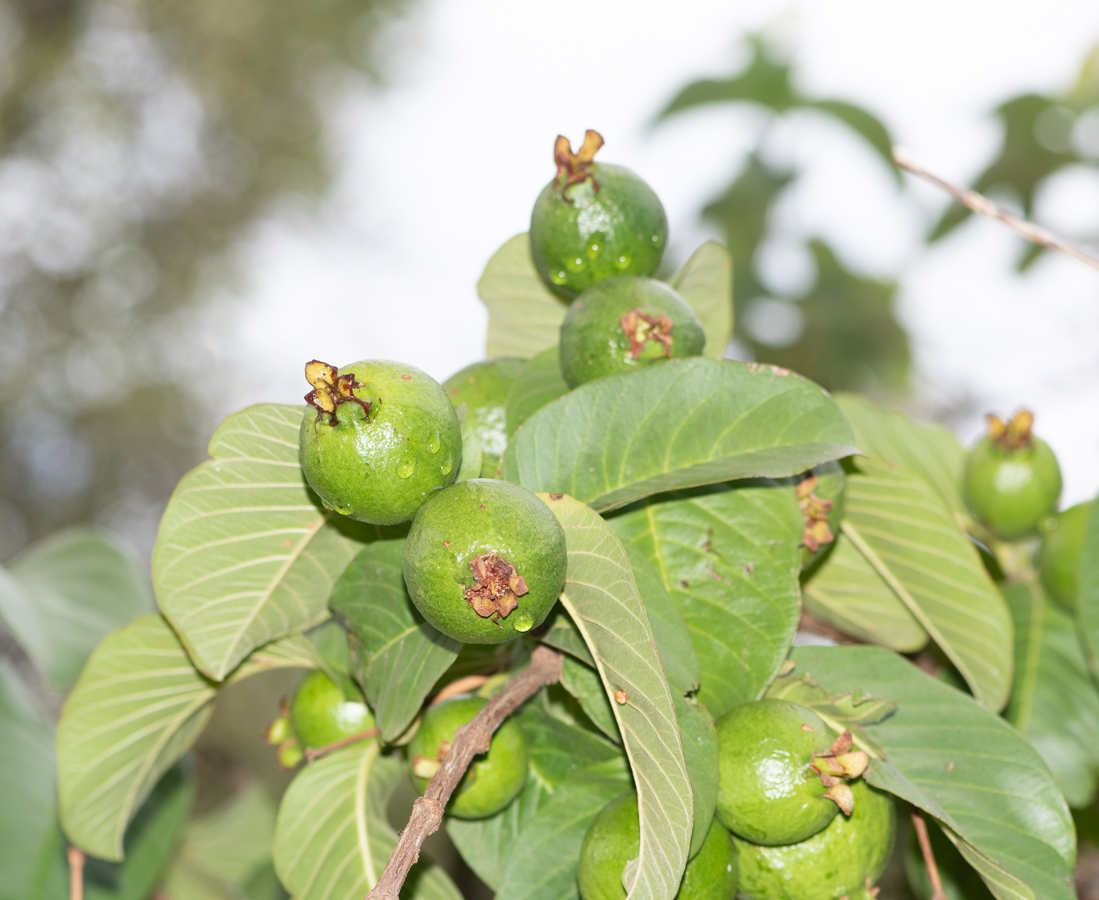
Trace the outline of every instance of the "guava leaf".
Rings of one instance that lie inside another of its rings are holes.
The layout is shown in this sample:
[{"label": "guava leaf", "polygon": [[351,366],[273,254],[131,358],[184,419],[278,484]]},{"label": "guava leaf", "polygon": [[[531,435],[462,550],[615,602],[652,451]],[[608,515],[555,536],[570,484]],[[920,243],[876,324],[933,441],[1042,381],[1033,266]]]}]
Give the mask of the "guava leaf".
[{"label": "guava leaf", "polygon": [[361,642],[366,655],[362,681],[367,699],[374,712],[379,731],[384,741],[392,741],[402,734],[416,715],[431,688],[455,660],[461,647],[460,643],[442,634],[425,622],[413,605],[404,585],[402,570],[403,538],[373,542],[362,549],[337,582],[330,601],[331,608],[345,619]]},{"label": "guava leaf", "polygon": [[456,483],[479,477],[482,465],[482,449],[474,417],[465,413],[464,408],[460,416],[462,448],[461,460],[455,480]]},{"label": "guava leaf", "polygon": [[[122,859],[125,826],[162,775],[194,743],[210,715],[219,686],[196,671],[176,635],[159,614],[145,615],[107,637],[93,653],[64,706],[57,730],[58,785],[62,825],[71,842],[87,852],[108,861]],[[256,651],[225,683],[231,683],[270,668],[313,667],[315,658],[309,643],[299,636],[282,640]]]},{"label": "guava leaf", "polygon": [[95,646],[110,632],[154,608],[150,592],[131,554],[109,535],[96,529],[76,528],[60,531],[33,545],[8,564],[6,572],[0,568],[0,618],[53,689],[64,690],[72,686]]},{"label": "guava leaf", "polygon": [[799,615],[798,574],[803,523],[792,486],[741,485],[675,495],[668,499],[655,498],[609,520],[619,537],[653,561],[685,621],[702,671],[698,698],[717,719],[733,707],[760,697],[780,668],[795,633]]},{"label": "guava leaf", "polygon": [[900,599],[961,673],[979,703],[996,711],[1006,703],[1012,680],[1014,634],[1010,614],[1000,593],[986,571],[973,545],[959,528],[954,515],[938,493],[921,476],[876,460],[860,459],[857,472],[848,475],[843,533]]},{"label": "guava leaf", "polygon": [[567,393],[569,389],[560,372],[557,341],[553,346],[539,353],[530,360],[512,384],[506,402],[506,426],[509,440],[522,425],[539,409]]},{"label": "guava leaf", "polygon": [[560,682],[562,687],[577,700],[582,710],[599,730],[614,742],[621,743],[621,735],[611,702],[608,698],[603,682],[595,666],[594,658],[590,666],[570,656],[566,656],[563,661],[562,674]]},{"label": "guava leaf", "polygon": [[924,647],[929,639],[927,633],[889,585],[851,542],[841,534],[837,535],[835,547],[803,586],[803,603],[810,613],[860,641],[877,644],[902,653],[916,652]]},{"label": "guava leaf", "polygon": [[522,233],[508,240],[489,260],[477,286],[478,295],[488,310],[489,320],[486,348],[486,357],[512,357],[529,358],[558,343],[560,325],[567,309],[567,303],[557,297],[543,281],[531,258],[529,234]]},{"label": "guava leaf", "polygon": [[1003,591],[1015,623],[1015,682],[1006,717],[1045,759],[1070,807],[1084,808],[1090,804],[1096,789],[1096,769],[1099,764],[1099,695],[1090,677],[1072,617],[1044,595],[1039,585],[1024,580],[1007,586]]},{"label": "guava leaf", "polygon": [[565,613],[559,612],[553,619],[550,628],[540,638],[541,642],[570,655],[576,659],[594,669],[595,663],[585,643]]},{"label": "guava leaf", "polygon": [[662,667],[649,621],[633,578],[625,548],[608,524],[592,509],[568,496],[541,495],[565,530],[569,567],[561,600],[592,653],[609,700],[618,697],[612,705],[638,790],[641,837],[638,875],[629,896],[633,900],[668,900],[675,895],[686,861],[692,826],[693,798],[670,689]]},{"label": "guava leaf", "polygon": [[[303,768],[292,781],[278,809],[273,849],[275,866],[282,883],[296,900],[360,900],[377,882],[396,844],[396,835],[387,818],[387,804],[405,774],[400,755],[381,755],[377,741],[369,740],[343,748],[321,758]],[[432,864],[419,863],[413,870],[401,893],[408,900],[461,900],[460,893],[443,870]]]},{"label": "guava leaf", "polygon": [[999,898],[1031,895],[1043,900],[1069,900],[1073,895],[1072,869],[1075,857],[1075,833],[1070,813],[1047,766],[1035,750],[1005,721],[964,694],[932,678],[896,654],[878,647],[795,647],[790,654],[798,669],[832,692],[862,691],[897,701],[897,711],[880,723],[865,725],[867,732],[885,749],[889,760],[873,760],[866,776],[870,783],[905,799],[934,816],[964,841],[960,848],[970,861],[984,856],[982,875]]},{"label": "guava leaf", "polygon": [[1099,683],[1099,497],[1092,505],[1087,524],[1078,569],[1078,596],[1076,610],[1078,630],[1093,678]]},{"label": "guava leaf", "polygon": [[378,529],[360,525],[323,509],[306,484],[298,460],[298,432],[304,408],[260,404],[228,417],[217,430],[209,444],[211,458],[180,479],[162,519],[153,558],[153,582],[160,608],[182,640],[196,666],[213,680],[222,680],[257,646],[312,626],[328,617],[327,602],[333,585],[364,541],[380,534]]},{"label": "guava leaf", "polygon": [[536,491],[566,493],[602,512],[654,493],[742,478],[790,476],[825,461],[856,453],[849,427],[832,399],[816,385],[792,373],[769,366],[697,358],[667,362],[630,373],[609,376],[589,382],[535,413],[510,443],[504,457],[504,478]]},{"label": "guava leaf", "polygon": [[724,353],[733,334],[732,260],[728,251],[723,245],[713,241],[707,241],[698,248],[671,280],[670,284],[689,304],[701,321],[706,338],[703,356],[719,359]]},{"label": "guava leaf", "polygon": [[693,700],[674,693],[673,702],[678,722],[688,771],[693,791],[693,827],[687,859],[693,858],[701,848],[713,819],[718,791],[718,740],[713,718],[705,707]]}]

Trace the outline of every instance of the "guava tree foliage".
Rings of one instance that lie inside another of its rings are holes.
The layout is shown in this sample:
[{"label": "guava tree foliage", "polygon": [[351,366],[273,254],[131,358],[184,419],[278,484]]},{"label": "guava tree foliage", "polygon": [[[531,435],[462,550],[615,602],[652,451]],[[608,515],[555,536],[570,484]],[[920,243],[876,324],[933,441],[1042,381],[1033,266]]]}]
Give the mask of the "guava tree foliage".
[{"label": "guava tree foliage", "polygon": [[[637,793],[639,849],[621,875],[633,900],[671,900],[688,863],[701,850],[718,801],[718,743],[714,722],[741,704],[767,697],[795,702],[836,732],[827,760],[862,755],[865,782],[924,813],[998,898],[1071,898],[1076,841],[1066,795],[1086,803],[1095,762],[1089,711],[1097,700],[1081,647],[1099,646],[1099,627],[1081,612],[1082,645],[1070,616],[1046,602],[1021,545],[997,544],[970,518],[962,498],[963,449],[950,434],[886,412],[855,396],[835,397],[791,370],[721,359],[732,331],[730,258],[718,244],[704,244],[670,280],[703,324],[703,356],[667,360],[568,388],[557,365],[557,340],[568,308],[536,270],[526,234],[507,242],[488,263],[478,289],[489,310],[488,354],[522,359],[504,404],[506,447],[488,446],[465,408],[457,480],[492,474],[539,494],[565,533],[566,583],[548,620],[508,643],[463,645],[428,624],[413,605],[401,567],[408,526],[365,526],[323,505],[303,477],[298,444],[305,407],[262,404],[229,416],[210,440],[210,459],[182,478],[163,517],[152,564],[158,609],[109,634],[91,655],[64,707],[56,735],[61,827],[73,845],[102,860],[124,860],[134,817],[195,743],[224,687],[275,667],[320,668],[349,699],[360,691],[373,711],[375,727],[310,752],[282,800],[271,843],[277,876],[293,897],[352,900],[375,886],[399,840],[386,809],[406,774],[403,752],[435,698],[477,686],[487,697],[539,663],[540,645],[561,654],[558,683],[540,689],[513,714],[528,744],[529,772],[515,799],[489,818],[446,818],[446,830],[468,864],[503,900],[576,898],[577,862],[588,827],[609,801],[632,789]],[[440,867],[422,859],[402,888],[405,898],[457,898],[457,888]],[[862,646],[793,646],[804,606]],[[1083,553],[1079,610],[1099,608],[1099,554]],[[415,777],[431,778],[440,760],[409,758]],[[1049,707],[1068,696],[1085,698],[1062,718]],[[925,649],[922,669],[905,657]],[[1086,538],[1099,548],[1099,521]]]}]

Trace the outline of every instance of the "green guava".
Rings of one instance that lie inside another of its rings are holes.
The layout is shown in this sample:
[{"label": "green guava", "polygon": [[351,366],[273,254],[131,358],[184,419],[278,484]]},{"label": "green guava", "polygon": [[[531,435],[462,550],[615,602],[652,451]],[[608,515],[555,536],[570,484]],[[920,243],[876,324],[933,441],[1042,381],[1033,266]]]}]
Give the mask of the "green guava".
[{"label": "green guava", "polygon": [[[577,872],[577,882],[581,900],[624,900],[627,892],[623,884],[623,869],[629,861],[638,857],[640,850],[640,827],[637,795],[632,792],[616,798],[603,808],[590,825],[581,848]],[[729,833],[715,820],[711,824],[701,848],[687,866],[675,900],[733,900],[737,889],[737,856]]]},{"label": "green guava", "polygon": [[717,722],[719,779],[716,814],[720,822],[734,834],[759,844],[780,845],[801,841],[820,831],[835,817],[839,806],[825,796],[821,776],[811,768],[814,755],[828,753],[835,735],[812,710],[782,700],[766,699],[748,703],[730,710]]},{"label": "green guava", "polygon": [[828,461],[817,466],[805,473],[797,483],[796,492],[804,523],[801,552],[803,570],[809,569],[821,559],[833,545],[844,517],[845,505],[845,472],[837,461]]},{"label": "green guava", "polygon": [[472,364],[449,378],[443,385],[455,408],[465,405],[467,417],[471,417],[474,430],[479,439],[482,456],[481,477],[496,477],[501,456],[507,445],[506,402],[511,387],[525,365],[526,360],[511,358],[498,358]]},{"label": "green guava", "polygon": [[1006,424],[994,416],[989,416],[989,433],[979,440],[969,454],[965,472],[965,490],[970,507],[979,521],[1001,540],[1017,540],[1033,533],[1040,522],[1054,511],[1062,488],[1061,471],[1052,449],[1032,432],[1033,416],[1024,410]]},{"label": "green guava", "polygon": [[630,371],[667,359],[701,355],[705,342],[705,336],[700,321],[689,305],[668,285],[646,277],[613,277],[602,281],[582,293],[569,307],[560,329],[559,358],[562,376],[571,388],[603,376]]},{"label": "green guava", "polygon": [[607,277],[619,275],[651,276],[659,266],[667,243],[668,228],[665,210],[655,192],[639,177],[624,167],[593,162],[594,156],[603,143],[602,137],[590,129],[579,152],[574,154],[566,137],[558,136],[553,153],[558,172],[537,198],[531,217],[530,240],[533,260],[544,280],[563,296],[574,296]]},{"label": "green guava", "polygon": [[312,408],[306,410],[299,433],[300,460],[305,477],[324,505],[354,519],[380,525],[390,525],[409,520],[430,494],[454,482],[461,460],[461,432],[456,413],[444,389],[427,374],[412,366],[383,360],[363,361],[338,369],[315,360],[306,365],[306,376],[313,389],[305,398]]},{"label": "green guava", "polygon": [[783,846],[760,846],[744,840],[733,839],[739,856],[740,896],[752,900],[868,900],[874,898],[873,885],[884,870],[891,854],[895,835],[895,816],[893,802],[889,796],[859,780],[850,784],[856,801],[850,817],[839,815],[822,831],[801,842]]},{"label": "green guava", "polygon": [[506,642],[542,624],[563,588],[567,563],[564,532],[555,516],[538,496],[513,483],[486,479],[470,479],[437,493],[422,507],[413,522],[403,550],[403,574],[411,598],[423,617],[441,632],[463,643],[490,644]]},{"label": "green guava", "polygon": [[338,686],[322,670],[315,670],[306,677],[299,687],[293,700],[291,716],[293,727],[301,744],[310,748],[324,747],[373,728],[375,724],[374,716],[362,698],[346,698]]},{"label": "green guava", "polygon": [[[459,818],[482,818],[494,815],[510,803],[523,787],[528,771],[528,750],[525,736],[515,720],[509,717],[494,733],[487,753],[475,759],[450,799],[446,812]],[[411,778],[416,790],[423,794],[454,739],[455,730],[471,720],[488,702],[485,698],[462,696],[430,706],[425,713],[418,729],[406,748],[406,752]]]},{"label": "green guava", "polygon": [[1047,519],[1043,524],[1043,534],[1038,559],[1042,583],[1051,596],[1072,610],[1076,606],[1078,590],[1078,570],[1093,502],[1089,501],[1074,506]]}]

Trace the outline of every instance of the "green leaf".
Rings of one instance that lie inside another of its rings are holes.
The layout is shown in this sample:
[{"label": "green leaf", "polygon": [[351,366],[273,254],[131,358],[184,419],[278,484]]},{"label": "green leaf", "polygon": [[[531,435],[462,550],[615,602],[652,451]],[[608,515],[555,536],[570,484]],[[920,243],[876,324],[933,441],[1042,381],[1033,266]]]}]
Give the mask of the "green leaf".
[{"label": "green leaf", "polygon": [[[85,851],[108,861],[123,857],[123,837],[128,821],[163,774],[194,743],[210,715],[219,685],[202,676],[193,666],[179,640],[160,614],[143,616],[107,637],[93,654],[65,703],[57,731],[58,781],[62,824],[71,841]],[[257,651],[226,683],[233,682],[271,668],[315,666],[311,645],[302,637],[286,639]]]},{"label": "green leaf", "polygon": [[554,617],[548,631],[540,638],[541,642],[564,652],[594,669],[595,663],[586,645],[568,617],[563,611],[559,611]]},{"label": "green leaf", "polygon": [[704,356],[721,359],[733,334],[732,273],[732,261],[728,251],[723,245],[713,241],[708,241],[700,246],[671,280],[671,286],[687,301],[701,321],[706,338]]},{"label": "green leaf", "polygon": [[675,893],[686,862],[691,833],[693,797],[673,706],[672,693],[663,672],[650,624],[636,586],[624,547],[609,525],[593,510],[570,497],[543,496],[565,530],[569,568],[561,601],[585,640],[597,664],[608,698],[624,692],[623,703],[613,702],[613,709],[629,758],[639,796],[641,840],[638,873],[630,895],[633,900],[669,900]]},{"label": "green leaf", "polygon": [[92,650],[107,634],[153,608],[151,595],[130,553],[106,533],[85,527],[64,530],[34,544],[9,564],[7,575],[0,569],[0,617],[53,689],[66,690],[74,683]]},{"label": "green leaf", "polygon": [[685,621],[700,665],[701,681],[698,698],[717,719],[733,707],[758,698],[779,670],[796,630],[799,614],[798,572],[803,521],[792,487],[745,485],[694,492],[664,500],[657,497],[609,520],[611,525],[626,544],[638,549],[654,563]]},{"label": "green leaf", "polygon": [[562,687],[577,700],[582,710],[599,730],[614,742],[621,743],[621,735],[611,702],[606,693],[605,687],[593,660],[591,665],[584,664],[570,656],[566,656],[563,661],[562,674],[560,682]]},{"label": "green leaf", "polygon": [[477,285],[477,291],[489,314],[486,356],[490,358],[499,356],[529,358],[558,343],[560,325],[568,306],[554,294],[541,278],[532,260],[528,233],[522,233],[508,240],[490,259]]},{"label": "green leaf", "polygon": [[805,108],[821,112],[841,122],[857,135],[863,138],[878,155],[894,175],[899,185],[902,181],[901,172],[894,162],[892,156],[893,141],[887,129],[878,118],[862,108],[843,101],[833,100],[818,100],[816,101],[804,101],[799,105]]},{"label": "green leaf", "polygon": [[713,819],[718,791],[718,740],[713,718],[704,706],[692,700],[676,694],[673,699],[693,795],[693,827],[688,855],[689,859],[699,852]]},{"label": "green leaf", "polygon": [[321,622],[328,616],[327,601],[334,583],[360,547],[352,535],[364,538],[380,533],[323,509],[305,483],[298,460],[298,432],[303,412],[302,407],[258,405],[228,417],[216,431],[208,447],[212,459],[192,470],[179,482],[162,519],[153,558],[153,580],[160,608],[181,638],[196,666],[211,678],[222,681],[255,647]]},{"label": "green leaf", "polygon": [[1099,511],[1099,502],[1093,502],[1088,519],[1078,570],[1078,597],[1076,611],[1078,630],[1093,678],[1099,683]]},{"label": "green leaf", "polygon": [[570,391],[560,372],[557,342],[553,346],[539,353],[531,359],[512,384],[506,402],[506,420],[509,439],[537,410]]},{"label": "green leaf", "polygon": [[331,608],[346,620],[360,641],[366,656],[362,679],[367,700],[374,711],[380,735],[386,741],[393,741],[406,730],[434,685],[457,657],[462,644],[442,634],[422,619],[407,594],[402,573],[403,538],[369,543],[347,568],[332,593]]},{"label": "green leaf", "polygon": [[902,653],[918,652],[929,640],[927,633],[893,590],[849,539],[839,534],[833,549],[803,586],[803,603],[810,613],[860,641],[877,644]]},{"label": "green leaf", "polygon": [[1010,613],[972,545],[942,498],[924,479],[908,471],[874,460],[859,460],[859,471],[848,476],[843,532],[900,599],[962,674],[978,702],[994,711],[1003,708],[1011,688],[1014,637]]},{"label": "green leaf", "polygon": [[244,887],[256,872],[271,860],[271,848],[275,833],[275,807],[266,788],[257,783],[245,788],[210,812],[188,823],[175,863],[231,886]]},{"label": "green leaf", "polygon": [[458,472],[454,483],[480,477],[482,462],[482,450],[475,417],[465,411],[461,416],[461,446],[462,454]]},{"label": "green leaf", "polygon": [[873,760],[866,779],[875,786],[894,793],[935,816],[965,842],[961,848],[971,863],[982,853],[984,874],[999,898],[1013,895],[1006,887],[992,885],[992,874],[1024,897],[1028,892],[1016,882],[1030,886],[1039,900],[1070,900],[1076,840],[1071,817],[1049,770],[1036,751],[1009,724],[962,693],[930,677],[895,653],[874,647],[800,647],[791,651],[798,668],[832,692],[861,691],[897,701],[897,711],[880,723],[865,726],[869,733],[887,752],[888,760]]},{"label": "green leaf", "polygon": [[533,415],[507,448],[504,463],[505,478],[533,490],[568,494],[602,512],[651,494],[687,487],[756,476],[789,477],[821,462],[855,453],[852,435],[836,404],[819,387],[794,374],[764,366],[723,360],[690,359],[671,361],[626,374],[609,376],[587,383]]},{"label": "green leaf", "polygon": [[[377,741],[370,740],[340,749],[304,767],[290,784],[279,807],[273,849],[275,864],[280,880],[297,900],[360,900],[377,882],[396,844],[396,835],[388,821],[386,811],[390,797],[404,776],[404,766],[398,755],[381,756]],[[401,894],[407,900],[461,900],[461,895],[442,869],[434,865],[421,863],[414,869]]]},{"label": "green leaf", "polygon": [[1090,677],[1073,621],[1068,613],[1046,598],[1038,585],[1022,581],[1006,586],[1004,595],[1013,616],[1016,634],[1015,655],[1015,685],[1005,717],[1027,738],[1048,764],[1070,806],[1087,807],[1096,793],[1096,768],[1099,763],[1099,695]]}]

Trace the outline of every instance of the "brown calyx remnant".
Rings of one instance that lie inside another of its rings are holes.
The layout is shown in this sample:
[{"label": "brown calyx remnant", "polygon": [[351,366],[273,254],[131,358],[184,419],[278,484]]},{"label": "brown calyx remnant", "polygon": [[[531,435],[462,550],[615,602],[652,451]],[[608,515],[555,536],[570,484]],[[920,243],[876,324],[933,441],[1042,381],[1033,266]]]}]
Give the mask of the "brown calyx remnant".
[{"label": "brown calyx remnant", "polygon": [[853,738],[850,730],[844,730],[842,734],[835,740],[827,752],[814,754],[810,768],[820,776],[822,784],[826,789],[823,796],[835,802],[845,815],[850,815],[854,807],[854,798],[852,790],[846,782],[859,777],[865,772],[869,762],[869,755],[863,750],[852,750]]},{"label": "brown calyx remnant", "polygon": [[802,543],[810,552],[815,552],[823,545],[830,543],[834,540],[827,518],[834,506],[834,501],[817,497],[812,493],[818,482],[817,475],[810,474],[796,486],[796,495],[803,517],[804,524]]},{"label": "brown calyx remnant", "polygon": [[672,332],[674,324],[670,318],[662,314],[654,316],[646,315],[640,307],[623,315],[620,321],[621,327],[630,341],[630,356],[634,359],[638,359],[646,342],[652,340],[664,345],[665,357],[670,357],[672,346]]},{"label": "brown calyx remnant", "polygon": [[1022,409],[1005,424],[995,413],[987,415],[989,436],[1003,449],[1012,451],[1031,446],[1032,431],[1034,416],[1030,411]]},{"label": "brown calyx remnant", "polygon": [[600,186],[595,180],[591,171],[595,154],[605,144],[602,136],[596,131],[587,129],[583,144],[577,153],[573,153],[569,140],[564,135],[557,135],[554,148],[554,158],[557,168],[557,182],[562,198],[568,203],[568,199],[565,195],[566,189],[591,177],[593,190],[598,192]]},{"label": "brown calyx remnant", "polygon": [[518,606],[518,597],[529,592],[525,581],[510,562],[494,553],[487,553],[474,558],[470,563],[475,583],[466,589],[464,595],[470,605],[479,616],[492,619],[499,626],[500,618],[505,618]]},{"label": "brown calyx remnant", "polygon": [[368,417],[371,411],[371,403],[355,396],[354,391],[363,387],[363,383],[357,382],[353,374],[339,375],[336,367],[318,360],[312,360],[305,365],[306,380],[313,388],[304,398],[307,403],[318,410],[315,421],[320,422],[323,416],[328,415],[328,424],[332,426],[338,424],[337,412],[340,405],[347,402],[359,403]]}]

